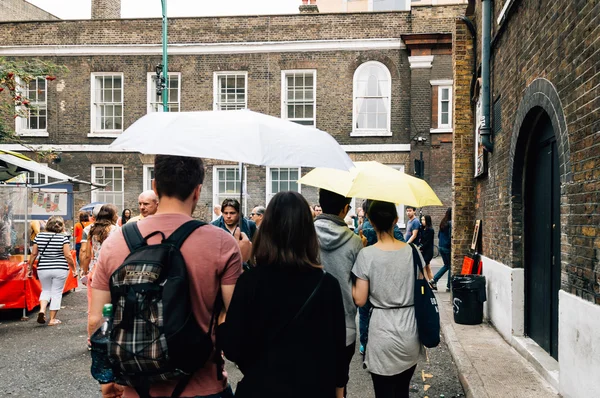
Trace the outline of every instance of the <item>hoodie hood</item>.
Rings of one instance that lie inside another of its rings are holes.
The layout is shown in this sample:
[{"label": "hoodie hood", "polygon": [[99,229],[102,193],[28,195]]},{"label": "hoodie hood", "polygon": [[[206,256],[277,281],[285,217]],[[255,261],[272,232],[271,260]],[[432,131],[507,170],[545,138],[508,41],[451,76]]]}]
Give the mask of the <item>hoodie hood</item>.
[{"label": "hoodie hood", "polygon": [[322,214],[317,216],[314,223],[318,239],[322,250],[331,251],[336,250],[350,240],[355,235],[341,217],[328,214]]}]

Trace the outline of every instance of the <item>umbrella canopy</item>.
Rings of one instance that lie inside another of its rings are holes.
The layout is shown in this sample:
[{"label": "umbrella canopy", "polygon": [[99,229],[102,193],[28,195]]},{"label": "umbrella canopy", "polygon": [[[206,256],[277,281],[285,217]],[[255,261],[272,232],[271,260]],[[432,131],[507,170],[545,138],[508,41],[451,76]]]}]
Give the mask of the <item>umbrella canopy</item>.
[{"label": "umbrella canopy", "polygon": [[408,175],[402,172],[380,163],[371,161],[372,162],[355,162],[355,167],[348,172],[323,168],[315,168],[298,181],[303,184],[326,189],[347,197],[357,197],[411,205],[416,207],[431,206],[442,206],[442,203],[428,184],[423,180]]},{"label": "umbrella canopy", "polygon": [[139,119],[127,129],[109,147],[113,149],[140,152],[147,154],[158,154],[209,158],[267,166],[296,167],[325,167],[337,169],[348,170],[353,166],[352,161],[333,137],[326,132],[282,119],[247,110],[229,111],[179,112],[164,112],[150,113]]},{"label": "umbrella canopy", "polygon": [[98,205],[102,205],[107,203],[103,202],[93,202],[88,204],[87,204],[79,209],[79,211],[88,212],[92,212],[95,206]]},{"label": "umbrella canopy", "polygon": [[38,163],[27,157],[19,153],[5,150],[0,150],[0,181],[4,181],[9,180],[25,172],[34,172],[48,176],[59,180],[72,181],[79,181],[74,178]]}]

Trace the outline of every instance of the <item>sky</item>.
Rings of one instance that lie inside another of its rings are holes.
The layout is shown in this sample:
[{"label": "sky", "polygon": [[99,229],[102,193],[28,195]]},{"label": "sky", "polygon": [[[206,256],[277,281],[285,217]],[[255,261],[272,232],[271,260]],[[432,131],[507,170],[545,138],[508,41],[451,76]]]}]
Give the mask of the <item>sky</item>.
[{"label": "sky", "polygon": [[[202,16],[245,15],[268,14],[282,14],[297,13],[302,0],[167,0],[167,17]],[[91,0],[26,0],[29,2],[49,12],[62,19],[89,19],[91,15]],[[121,12],[121,18],[135,18],[162,17],[161,0],[121,0],[122,7]]]}]

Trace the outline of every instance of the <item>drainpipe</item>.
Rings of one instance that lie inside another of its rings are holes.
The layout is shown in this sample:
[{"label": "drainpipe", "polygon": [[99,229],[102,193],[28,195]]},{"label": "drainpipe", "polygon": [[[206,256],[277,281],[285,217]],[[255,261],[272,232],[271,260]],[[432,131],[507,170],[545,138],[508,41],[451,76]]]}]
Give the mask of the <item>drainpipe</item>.
[{"label": "drainpipe", "polygon": [[482,116],[480,132],[482,144],[487,152],[493,152],[492,134],[490,114],[491,114],[490,107],[490,55],[491,33],[491,24],[492,0],[482,0],[482,58],[481,62],[482,78],[482,103]]}]

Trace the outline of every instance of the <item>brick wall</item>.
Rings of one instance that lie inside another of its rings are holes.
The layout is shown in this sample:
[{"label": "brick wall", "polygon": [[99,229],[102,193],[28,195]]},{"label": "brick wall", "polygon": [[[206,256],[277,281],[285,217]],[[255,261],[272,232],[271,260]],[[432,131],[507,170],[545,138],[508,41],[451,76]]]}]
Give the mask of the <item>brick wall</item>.
[{"label": "brick wall", "polygon": [[[483,254],[509,266],[522,267],[522,254],[518,251],[522,234],[522,225],[517,221],[522,210],[521,205],[512,195],[515,134],[519,132],[518,111],[527,90],[536,79],[545,79],[551,92],[559,93],[554,107],[564,114],[564,129],[557,130],[561,163],[561,241],[562,289],[600,305],[600,177],[600,125],[598,120],[600,76],[596,68],[600,61],[600,50],[597,44],[599,8],[598,3],[582,1],[560,2],[542,0],[534,2],[516,1],[507,14],[503,26],[496,23],[501,4],[496,4],[493,19],[495,42],[492,52],[492,88],[493,102],[501,96],[502,112],[502,130],[494,138],[494,153],[489,156],[489,174],[476,182],[477,199],[475,205],[477,217],[485,220],[483,231]],[[481,16],[481,3],[476,1],[476,16]],[[465,154],[465,158],[472,162],[473,154]]]},{"label": "brick wall", "polygon": [[459,273],[463,256],[469,252],[474,225],[475,216],[474,207],[474,174],[473,153],[474,143],[473,114],[470,102],[470,88],[473,57],[473,48],[471,36],[465,24],[461,21],[456,21],[453,37],[453,64],[455,69],[453,90],[454,106],[454,135],[452,145],[452,216],[453,220],[452,243],[452,270],[453,274]]},{"label": "brick wall", "polygon": [[91,0],[91,19],[119,19],[121,15],[121,0]]},{"label": "brick wall", "polygon": [[54,20],[59,20],[59,18],[47,12],[24,0],[3,0],[1,4],[2,13],[0,11],[0,22],[5,21],[31,21]]}]

